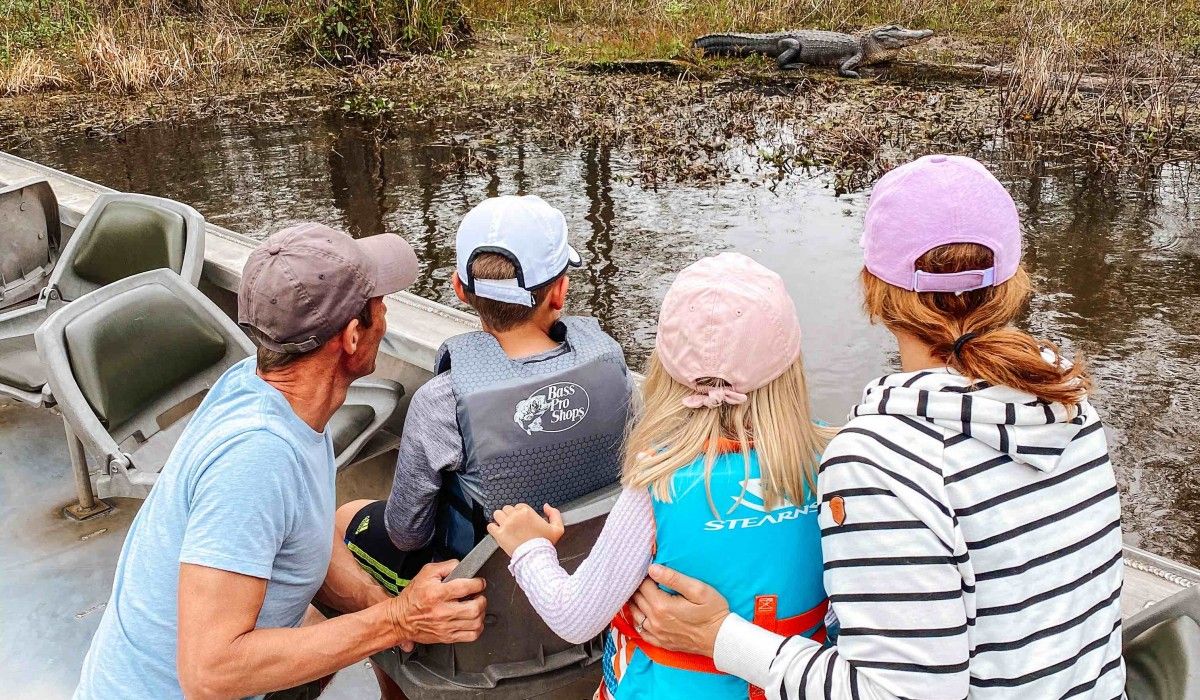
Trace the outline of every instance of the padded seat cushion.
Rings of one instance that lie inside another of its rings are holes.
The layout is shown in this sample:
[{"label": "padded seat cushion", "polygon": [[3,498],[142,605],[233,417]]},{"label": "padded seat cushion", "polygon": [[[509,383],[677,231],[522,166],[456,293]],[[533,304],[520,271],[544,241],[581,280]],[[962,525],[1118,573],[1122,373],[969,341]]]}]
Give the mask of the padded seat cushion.
[{"label": "padded seat cushion", "polygon": [[7,385],[23,391],[39,393],[46,382],[46,376],[44,368],[39,359],[34,348],[30,347],[4,354],[0,354],[0,382]]},{"label": "padded seat cushion", "polygon": [[135,274],[159,268],[168,268],[178,273],[182,268],[186,239],[185,221],[180,214],[137,202],[115,201],[107,204],[96,220],[89,235],[83,240],[74,257],[72,267],[75,273],[86,281],[102,286]]},{"label": "padded seat cushion", "polygon": [[68,323],[63,331],[68,358],[77,383],[93,409],[107,428],[120,425],[184,382],[220,361],[226,355],[226,343],[220,332],[167,289],[158,285],[149,285],[127,291],[103,302]]},{"label": "padded seat cushion", "polygon": [[[331,433],[335,457],[342,454],[344,450],[368,428],[375,418],[375,411],[371,406],[360,404],[345,404],[332,416],[327,428]],[[353,386],[350,391],[353,392]]]},{"label": "padded seat cushion", "polygon": [[1127,670],[1126,693],[1131,700],[1182,700],[1200,697],[1200,625],[1190,617],[1180,616],[1160,623],[1147,630],[1128,643],[1124,653]]}]

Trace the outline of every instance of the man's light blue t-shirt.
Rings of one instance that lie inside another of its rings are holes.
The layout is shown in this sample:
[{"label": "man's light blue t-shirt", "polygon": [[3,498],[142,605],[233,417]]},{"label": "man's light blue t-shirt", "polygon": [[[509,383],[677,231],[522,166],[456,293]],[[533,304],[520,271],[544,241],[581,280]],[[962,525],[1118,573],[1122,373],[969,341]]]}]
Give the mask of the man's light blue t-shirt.
[{"label": "man's light blue t-shirt", "polygon": [[119,558],[111,596],[84,663],[76,698],[182,698],[176,667],[178,571],[181,563],[196,564],[268,580],[266,596],[257,621],[258,628],[296,627],[302,622],[307,606],[323,582],[330,560],[335,499],[335,466],[330,435],[317,432],[297,417],[282,394],[258,377],[253,356],[229,369],[215,384],[187,426],[151,492],[132,523]]}]

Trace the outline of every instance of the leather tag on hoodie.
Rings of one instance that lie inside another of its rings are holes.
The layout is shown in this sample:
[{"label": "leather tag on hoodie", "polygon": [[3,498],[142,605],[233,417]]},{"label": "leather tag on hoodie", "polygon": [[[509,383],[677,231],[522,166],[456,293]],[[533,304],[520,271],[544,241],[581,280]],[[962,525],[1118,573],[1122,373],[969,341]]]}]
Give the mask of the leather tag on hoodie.
[{"label": "leather tag on hoodie", "polygon": [[829,502],[831,516],[836,524],[840,526],[844,524],[846,517],[844,497],[840,496],[834,496]]}]

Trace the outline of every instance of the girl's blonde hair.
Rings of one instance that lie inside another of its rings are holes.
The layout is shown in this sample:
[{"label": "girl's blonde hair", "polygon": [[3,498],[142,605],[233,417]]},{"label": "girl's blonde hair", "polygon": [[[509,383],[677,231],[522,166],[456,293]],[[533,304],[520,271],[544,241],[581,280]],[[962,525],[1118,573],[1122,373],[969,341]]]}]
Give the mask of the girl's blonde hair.
[{"label": "girl's blonde hair", "polygon": [[[746,402],[734,405],[723,403],[714,408],[688,408],[682,401],[697,392],[672,378],[663,367],[655,352],[651,354],[644,384],[641,415],[626,439],[622,482],[626,486],[651,489],[658,500],[671,501],[670,479],[677,470],[704,456],[705,482],[710,508],[717,517],[724,515],[717,510],[710,489],[711,468],[720,451],[721,439],[739,442],[747,474],[739,502],[745,497],[745,482],[750,476],[749,449],[757,450],[764,503],[769,510],[787,500],[794,504],[804,504],[806,485],[809,493],[816,494],[816,478],[821,454],[836,430],[817,426],[812,419],[802,360],[798,358],[784,373],[763,387],[748,393]],[[704,386],[727,386],[719,379],[702,380]]]},{"label": "girl's blonde hair", "polygon": [[[893,332],[904,332],[929,346],[932,356],[967,377],[1020,390],[1051,403],[1060,403],[1073,410],[1090,390],[1091,382],[1084,360],[1078,355],[1073,363],[1047,363],[1042,354],[1043,347],[1059,357],[1059,349],[1050,342],[1037,339],[1011,325],[1033,293],[1029,276],[1021,265],[1014,276],[1001,284],[963,293],[910,291],[888,284],[864,268],[861,274],[865,309],[872,321],[881,323]],[[991,249],[972,243],[957,243],[942,246],[929,251],[917,261],[917,269],[933,273],[947,273],[988,268],[994,264]],[[975,335],[955,352],[955,342],[968,332]]]}]

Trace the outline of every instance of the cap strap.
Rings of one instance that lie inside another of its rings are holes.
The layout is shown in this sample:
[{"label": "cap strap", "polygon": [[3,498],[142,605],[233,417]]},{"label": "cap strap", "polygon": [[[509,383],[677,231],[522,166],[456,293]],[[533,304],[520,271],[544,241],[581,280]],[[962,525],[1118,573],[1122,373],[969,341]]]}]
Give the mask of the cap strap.
[{"label": "cap strap", "polygon": [[476,278],[473,282],[473,293],[479,296],[497,301],[529,307],[534,307],[534,295],[520,286],[517,279],[497,280],[486,280]]},{"label": "cap strap", "polygon": [[932,273],[920,270],[914,271],[913,286],[914,291],[923,292],[965,292],[993,286],[995,279],[995,266],[987,269],[955,272],[951,273]]},{"label": "cap strap", "polygon": [[301,342],[278,343],[279,351],[289,354],[294,354],[307,352],[315,349],[321,345],[315,336],[312,336]]},{"label": "cap strap", "polygon": [[733,390],[727,387],[712,387],[683,398],[682,402],[686,407],[696,409],[702,407],[715,408],[724,403],[735,405],[743,403],[747,400],[747,395]]}]

